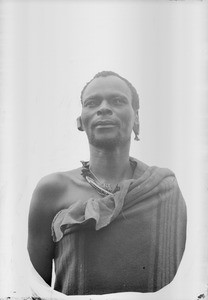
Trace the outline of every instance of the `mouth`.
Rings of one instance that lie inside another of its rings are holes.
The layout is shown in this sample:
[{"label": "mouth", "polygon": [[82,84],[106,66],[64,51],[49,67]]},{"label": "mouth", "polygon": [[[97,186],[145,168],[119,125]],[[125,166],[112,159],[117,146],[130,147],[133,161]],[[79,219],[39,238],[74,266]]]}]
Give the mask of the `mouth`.
[{"label": "mouth", "polygon": [[114,121],[108,120],[103,120],[101,121],[102,120],[98,121],[93,125],[96,127],[102,127],[109,128],[113,127],[118,126],[118,123]]}]

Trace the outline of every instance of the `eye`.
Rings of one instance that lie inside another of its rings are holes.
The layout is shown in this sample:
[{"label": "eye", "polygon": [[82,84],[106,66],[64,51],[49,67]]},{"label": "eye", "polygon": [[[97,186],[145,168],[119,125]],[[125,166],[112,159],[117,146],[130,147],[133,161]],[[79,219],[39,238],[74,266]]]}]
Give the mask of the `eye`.
[{"label": "eye", "polygon": [[126,104],[125,103],[125,99],[123,97],[117,96],[115,97],[113,97],[112,100],[113,104],[118,105]]},{"label": "eye", "polygon": [[95,99],[88,99],[90,100],[86,100],[84,103],[84,106],[87,107],[96,107],[97,106],[99,101],[98,101]]}]

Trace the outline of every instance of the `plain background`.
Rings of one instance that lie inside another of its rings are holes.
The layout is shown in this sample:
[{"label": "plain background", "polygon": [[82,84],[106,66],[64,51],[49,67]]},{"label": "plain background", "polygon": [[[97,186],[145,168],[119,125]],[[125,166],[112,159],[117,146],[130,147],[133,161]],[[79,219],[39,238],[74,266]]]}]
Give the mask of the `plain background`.
[{"label": "plain background", "polygon": [[76,118],[81,112],[80,96],[81,88],[98,72],[104,70],[112,70],[127,78],[136,88],[140,97],[140,143],[132,140],[131,155],[148,164],[171,168],[175,173],[188,208],[188,235],[186,252],[176,288],[168,295],[168,299],[190,299],[189,295],[196,294],[208,283],[208,227],[206,219],[207,203],[207,135],[207,71],[208,59],[207,18],[207,1],[121,1],[94,1],[90,0],[64,1],[2,1],[0,6],[1,28],[1,51],[0,55],[1,71],[1,117],[0,121],[1,145],[0,161],[1,165],[0,240],[0,296],[16,295],[23,296],[28,295],[27,270],[28,259],[26,247],[27,237],[27,221],[29,205],[32,193],[40,178],[52,172],[69,170],[80,166],[80,161],[89,159],[88,144],[85,135],[76,129]]}]

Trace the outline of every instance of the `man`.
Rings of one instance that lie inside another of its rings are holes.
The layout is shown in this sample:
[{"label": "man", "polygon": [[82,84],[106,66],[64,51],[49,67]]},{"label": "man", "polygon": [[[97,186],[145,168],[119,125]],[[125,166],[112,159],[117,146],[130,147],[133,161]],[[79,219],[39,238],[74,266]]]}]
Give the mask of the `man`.
[{"label": "man", "polygon": [[139,100],[136,90],[127,80],[115,73],[103,71],[97,74],[84,88],[81,95],[82,107],[82,113],[78,121],[78,129],[86,132],[89,141],[90,153],[89,162],[82,162],[82,167],[71,171],[48,175],[41,180],[34,191],[31,203],[29,218],[29,226],[28,249],[31,261],[37,271],[47,283],[51,285],[52,264],[53,258],[55,263],[55,289],[67,295],[84,294],[99,294],[132,291],[133,292],[153,292],[160,289],[172,281],[176,273],[184,251],[186,235],[186,207],[173,172],[167,169],[151,167],[129,156],[131,134],[133,129],[137,141],[139,132],[139,120],[138,116]]}]

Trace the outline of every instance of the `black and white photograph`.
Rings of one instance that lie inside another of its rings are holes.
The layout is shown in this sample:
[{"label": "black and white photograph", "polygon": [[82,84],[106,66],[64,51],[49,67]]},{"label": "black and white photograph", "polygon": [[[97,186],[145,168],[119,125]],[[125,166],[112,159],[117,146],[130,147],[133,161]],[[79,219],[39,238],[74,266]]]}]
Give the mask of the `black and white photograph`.
[{"label": "black and white photograph", "polygon": [[0,167],[0,299],[21,299],[132,300],[191,300],[208,299],[208,223],[207,219],[208,173],[208,72],[208,1],[204,0],[67,0],[2,0],[0,4]]}]

